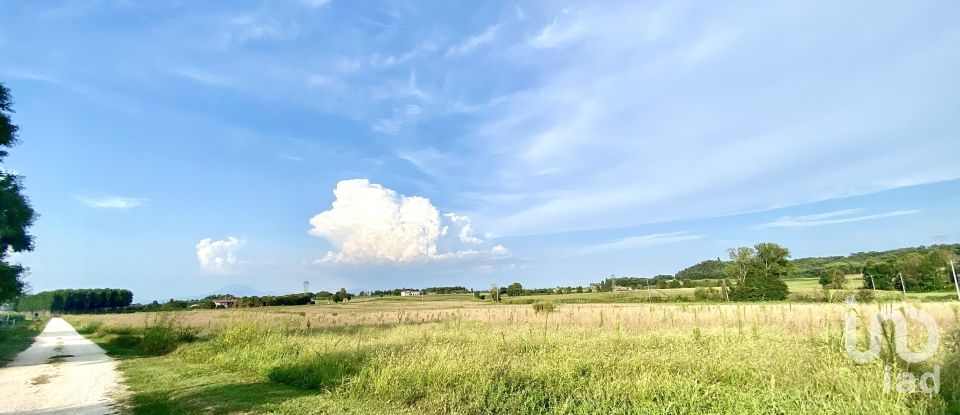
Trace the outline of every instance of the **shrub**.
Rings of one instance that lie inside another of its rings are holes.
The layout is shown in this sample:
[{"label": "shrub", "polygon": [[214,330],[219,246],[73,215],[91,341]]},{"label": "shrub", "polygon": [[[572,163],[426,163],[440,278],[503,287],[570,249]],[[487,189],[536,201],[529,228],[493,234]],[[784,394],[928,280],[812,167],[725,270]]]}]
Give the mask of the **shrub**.
[{"label": "shrub", "polygon": [[533,308],[536,314],[546,313],[547,314],[554,312],[556,310],[556,306],[554,303],[547,301],[538,301],[533,304]]},{"label": "shrub", "polygon": [[714,301],[721,300],[723,296],[721,292],[712,288],[699,287],[694,290],[694,299],[698,301]]},{"label": "shrub", "polygon": [[735,301],[760,301],[783,300],[788,297],[789,291],[786,283],[781,280],[776,276],[772,275],[760,275],[746,279],[745,283],[735,285],[730,292],[730,298]]},{"label": "shrub", "polygon": [[862,303],[869,303],[873,302],[875,298],[875,292],[871,289],[859,289],[857,291],[856,298],[857,302]]}]

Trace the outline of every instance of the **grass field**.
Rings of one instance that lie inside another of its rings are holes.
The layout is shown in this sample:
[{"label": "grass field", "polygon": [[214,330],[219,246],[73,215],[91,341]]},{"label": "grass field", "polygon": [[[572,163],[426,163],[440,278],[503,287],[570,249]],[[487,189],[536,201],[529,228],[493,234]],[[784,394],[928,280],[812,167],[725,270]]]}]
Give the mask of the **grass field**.
[{"label": "grass field", "polygon": [[26,321],[19,315],[14,315],[17,321],[11,326],[0,327],[0,366],[7,364],[16,354],[25,349],[32,343],[33,339],[42,329],[46,321]]},{"label": "grass field", "polygon": [[[516,297],[503,297],[503,303],[510,304],[531,304],[538,301],[549,301],[564,304],[578,304],[633,303],[683,301],[693,300],[695,289],[691,288],[659,289],[653,288],[649,290],[642,289],[620,292],[598,292],[559,294],[527,295]],[[822,301],[825,296],[817,278],[784,279],[788,286],[791,299],[802,301]],[[909,293],[905,296],[898,291],[876,291],[876,298],[884,300],[900,300],[905,298],[920,300],[945,300],[956,299],[956,292],[948,290],[941,292],[919,293]],[[851,294],[862,285],[862,279],[858,276],[849,276],[847,293]],[[835,301],[841,301],[845,296],[835,292]],[[443,296],[426,296],[430,298]]]},{"label": "grass field", "polygon": [[[145,314],[70,316],[69,320],[123,361],[120,366],[130,385],[135,413],[269,413],[292,414],[318,413],[537,414],[698,414],[867,413],[902,414],[947,413],[954,396],[952,340],[945,337],[933,363],[943,366],[943,386],[940,395],[883,393],[884,364],[856,365],[844,352],[841,332],[845,306],[832,304],[564,304],[551,314],[536,314],[530,305],[494,305],[465,298],[449,298],[441,302],[429,297],[415,300],[372,300],[333,305],[179,312],[165,315]],[[934,317],[945,334],[954,331],[960,311],[957,304],[932,302],[916,305]],[[173,352],[155,357],[146,352],[159,336],[179,343]],[[899,365],[896,369],[920,370],[926,367]],[[860,311],[876,310],[877,305],[865,305]]]}]

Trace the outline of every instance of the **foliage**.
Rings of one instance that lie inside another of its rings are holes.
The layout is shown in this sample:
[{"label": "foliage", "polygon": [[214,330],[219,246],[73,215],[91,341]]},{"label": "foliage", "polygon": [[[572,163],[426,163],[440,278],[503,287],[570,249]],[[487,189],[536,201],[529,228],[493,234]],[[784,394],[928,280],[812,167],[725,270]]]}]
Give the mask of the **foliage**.
[{"label": "foliage", "polygon": [[[8,261],[9,254],[33,250],[33,238],[27,231],[34,221],[36,215],[23,192],[22,179],[4,166],[0,165],[0,226],[0,304],[7,303],[22,294],[25,288],[25,284],[22,278],[26,269],[18,264],[13,264]],[[18,127],[12,123],[12,100],[8,89],[0,82],[0,164],[9,153],[6,150],[17,143],[18,139],[17,135]]]},{"label": "foliage", "polygon": [[721,279],[725,277],[724,271],[725,263],[719,259],[713,260],[706,260],[684,269],[676,273],[676,279],[682,280]]},{"label": "foliage", "polygon": [[514,282],[507,287],[506,290],[507,295],[512,297],[517,296],[524,294],[523,286],[518,282]]},{"label": "foliage", "polygon": [[894,279],[897,273],[897,267],[896,260],[892,258],[885,258],[880,260],[868,259],[864,264],[862,270],[864,277],[864,287],[873,289],[884,290],[895,290]]},{"label": "foliage", "polygon": [[825,289],[834,289],[841,290],[846,288],[847,280],[843,271],[838,267],[830,267],[823,271],[822,272],[819,279],[819,284]]},{"label": "foliage", "polygon": [[536,314],[548,314],[553,312],[556,310],[556,306],[553,302],[545,301],[539,301],[532,305],[533,309]]},{"label": "foliage", "polygon": [[671,275],[661,274],[650,278],[642,277],[619,277],[611,275],[610,277],[602,281],[598,286],[600,292],[609,292],[614,290],[614,287],[623,287],[633,289],[645,289],[652,287],[659,289],[676,288],[680,288],[684,285]]},{"label": "foliage", "polygon": [[736,301],[749,301],[782,300],[786,299],[789,293],[788,287],[782,280],[789,270],[789,250],[779,245],[772,243],[759,243],[752,248],[744,247],[728,250],[731,262],[725,268],[725,273],[737,282],[730,292],[730,299]]},{"label": "foliage", "polygon": [[60,313],[79,313],[113,311],[125,308],[131,305],[134,293],[125,289],[64,289],[62,290],[47,291],[32,295],[27,295],[19,298],[16,309],[23,312],[42,311],[48,311]]},{"label": "foliage", "polygon": [[698,301],[717,301],[724,300],[725,298],[722,291],[717,289],[703,287],[699,287],[694,290],[694,299]]},{"label": "foliage", "polygon": [[920,263],[920,290],[926,292],[941,290],[948,287],[950,282],[952,281],[952,277],[948,276],[950,272],[950,264],[948,255],[943,251],[939,249],[932,249],[923,258]]},{"label": "foliage", "polygon": [[465,294],[471,291],[462,286],[453,286],[451,287],[429,287],[425,289],[426,292],[432,294]]},{"label": "foliage", "polygon": [[42,330],[45,321],[39,321],[27,320],[18,315],[7,316],[14,319],[13,325],[0,328],[0,367],[4,366],[8,361],[12,360],[15,355],[24,350],[32,343],[34,339]]},{"label": "foliage", "polygon": [[[888,272],[881,273],[888,279],[882,281],[876,278],[876,272],[872,268],[889,261],[896,263],[906,260],[911,261],[918,257],[908,258],[912,254],[917,254],[921,257],[925,256],[931,251],[937,250],[942,252],[948,256],[960,254],[960,244],[942,244],[944,245],[923,246],[903,248],[893,250],[874,252],[859,252],[844,256],[816,257],[802,258],[791,261],[793,265],[788,275],[789,278],[816,278],[826,269],[832,267],[838,267],[846,274],[857,274],[861,273],[874,275],[877,288],[885,290],[893,289],[893,278],[899,279],[895,270],[892,275]],[[908,291],[923,291],[920,287],[912,288],[911,281],[906,281]],[[905,276],[905,280],[909,280],[910,276]],[[919,283],[919,279],[913,282]]]},{"label": "foliage", "polygon": [[857,290],[856,299],[857,302],[862,304],[871,303],[875,300],[875,294],[873,290],[865,288],[860,288],[862,289]]},{"label": "foliage", "polygon": [[336,303],[338,303],[352,299],[352,295],[348,293],[347,292],[345,288],[342,288],[333,295],[332,300]]}]

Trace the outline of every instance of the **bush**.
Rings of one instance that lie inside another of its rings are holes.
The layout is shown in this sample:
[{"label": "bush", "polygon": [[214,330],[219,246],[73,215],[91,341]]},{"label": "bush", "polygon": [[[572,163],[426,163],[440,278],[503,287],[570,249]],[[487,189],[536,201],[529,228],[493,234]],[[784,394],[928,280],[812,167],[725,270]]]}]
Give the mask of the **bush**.
[{"label": "bush", "polygon": [[698,301],[717,301],[723,299],[723,296],[721,292],[712,288],[699,287],[694,290],[694,299]]},{"label": "bush", "polygon": [[788,297],[789,291],[786,283],[781,280],[777,277],[772,275],[761,275],[748,278],[744,284],[738,284],[731,289],[730,294],[731,301],[761,301],[784,300]]},{"label": "bush", "polygon": [[548,314],[553,312],[556,310],[556,306],[554,303],[547,301],[538,301],[533,304],[533,308],[536,314],[546,313]]},{"label": "bush", "polygon": [[856,298],[857,302],[862,303],[869,303],[873,302],[875,298],[875,292],[871,289],[859,289],[857,291]]}]

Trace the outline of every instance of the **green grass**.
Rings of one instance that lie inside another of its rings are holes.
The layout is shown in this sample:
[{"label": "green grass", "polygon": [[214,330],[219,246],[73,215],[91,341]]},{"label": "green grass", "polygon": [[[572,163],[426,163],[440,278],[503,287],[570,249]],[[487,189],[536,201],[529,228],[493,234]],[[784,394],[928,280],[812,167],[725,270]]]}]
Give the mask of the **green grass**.
[{"label": "green grass", "polygon": [[[164,322],[148,324],[142,327],[122,326],[108,326],[87,323],[70,318],[78,331],[105,349],[110,356],[120,360],[119,368],[131,395],[126,403],[132,413],[137,415],[268,413],[297,414],[401,414],[408,413],[404,407],[393,407],[386,403],[317,394],[311,390],[321,386],[316,381],[317,377],[310,373],[302,373],[303,367],[277,367],[265,376],[252,375],[243,371],[225,370],[220,366],[184,359],[182,354],[156,356],[143,344],[152,331],[169,324]],[[171,348],[190,347],[190,343],[180,340]]]},{"label": "green grass", "polygon": [[178,357],[166,356],[123,360],[118,367],[123,373],[132,396],[130,403],[133,415],[221,414],[254,413],[305,414],[403,414],[408,412],[404,409],[366,400],[350,400],[276,383],[257,376],[247,376],[243,373],[226,371],[200,363],[187,362]]},{"label": "green grass", "polygon": [[15,357],[15,355],[29,347],[33,340],[42,330],[46,321],[25,321],[22,317],[18,317],[16,323],[12,326],[5,326],[0,329],[0,366],[4,366]]},{"label": "green grass", "polygon": [[[856,413],[912,414],[945,413],[946,401],[937,397],[882,393],[883,365],[855,365],[843,351],[838,321],[809,308],[786,304],[763,306],[748,312],[737,305],[655,305],[626,307],[676,315],[677,324],[661,324],[652,330],[629,320],[647,314],[625,314],[620,306],[590,307],[575,316],[577,305],[560,306],[546,325],[543,317],[521,322],[521,316],[535,313],[531,306],[494,306],[482,308],[508,318],[483,321],[454,318],[438,323],[333,327],[291,325],[287,316],[263,314],[256,322],[235,321],[223,328],[205,332],[194,342],[178,343],[172,352],[161,357],[146,356],[134,341],[120,339],[143,337],[145,330],[106,324],[93,330],[91,336],[109,352],[123,358],[120,366],[132,393],[131,403],[135,414],[252,413],[301,414],[311,413],[536,414],[785,414]],[[584,313],[600,313],[600,322],[592,327],[590,319]],[[692,316],[693,327],[679,324]]]}]

